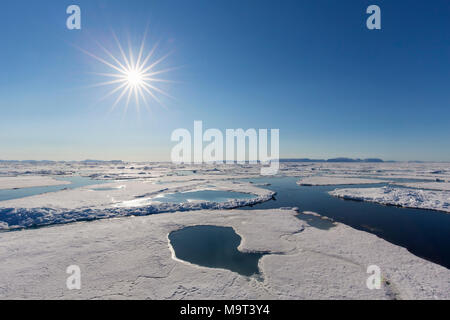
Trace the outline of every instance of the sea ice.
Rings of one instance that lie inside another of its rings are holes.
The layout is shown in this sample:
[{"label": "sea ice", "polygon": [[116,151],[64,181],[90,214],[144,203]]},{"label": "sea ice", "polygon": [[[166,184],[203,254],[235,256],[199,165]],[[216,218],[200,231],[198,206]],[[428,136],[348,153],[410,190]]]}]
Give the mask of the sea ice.
[{"label": "sea ice", "polygon": [[411,208],[415,208],[435,210],[450,212],[450,192],[444,191],[423,190],[402,188],[397,188],[390,186],[378,188],[355,188],[339,189],[329,192],[330,195],[344,199],[364,201],[373,202],[388,205],[392,205]]},{"label": "sea ice", "polygon": [[[208,209],[229,209],[258,203],[270,200],[275,192],[257,187],[247,182],[219,181],[201,180],[199,175],[196,180],[161,185],[152,183],[148,181],[132,180],[122,181],[101,185],[102,189],[95,186],[90,186],[69,190],[65,190],[28,197],[0,202],[0,230],[26,228],[47,225],[125,216],[137,216],[168,212]],[[220,203],[205,201],[200,201],[180,203],[171,203],[157,202],[156,196],[168,193],[203,190],[206,184],[209,190],[233,191],[253,194],[254,197],[242,199],[232,199]]]},{"label": "sea ice", "polygon": [[407,182],[401,183],[397,182],[392,184],[396,185],[403,186],[410,188],[422,189],[437,190],[446,191],[450,191],[450,182]]},{"label": "sea ice", "polygon": [[[0,233],[0,299],[223,299],[450,299],[450,270],[412,255],[405,249],[391,244],[375,236],[338,223],[327,231],[308,226],[296,217],[296,212],[292,210],[271,209],[267,210],[241,210],[181,212],[147,216],[110,219],[61,225],[50,228],[29,229],[19,232]],[[269,253],[261,258],[259,266],[262,277],[245,277],[228,270],[203,267],[173,259],[168,236],[173,231],[193,225],[211,225],[231,227],[241,236],[242,241],[238,249],[244,252],[264,251]],[[381,290],[369,290],[366,285],[368,265],[378,265],[382,271],[383,283]],[[67,290],[66,285],[66,268],[75,264],[81,268],[81,290]]]},{"label": "sea ice", "polygon": [[[249,165],[219,165],[177,166],[170,163],[87,162],[0,162],[0,176],[5,177],[25,177],[38,176],[39,185],[53,183],[55,176],[63,177],[77,175],[115,182],[0,202],[0,229],[7,230],[55,224],[62,224],[49,228],[26,229],[19,232],[0,232],[0,299],[121,299],[126,298],[149,299],[450,299],[450,270],[415,256],[407,250],[367,233],[333,221],[331,228],[320,228],[296,217],[297,212],[290,209],[250,210],[224,210],[271,199],[273,192],[238,179],[259,177],[260,167]],[[415,187],[436,186],[440,191],[410,189],[393,187],[365,189],[337,189],[332,195],[390,204],[449,211],[450,192],[443,189],[450,179],[450,165],[445,163],[298,163],[280,163],[280,175],[296,177],[325,184],[380,183],[380,179],[405,183],[414,183],[402,179],[428,181]],[[205,268],[174,259],[168,237],[171,232],[193,225],[211,225],[231,227],[243,238],[238,250],[250,252],[269,252],[259,262],[262,278],[247,278],[228,270]],[[223,203],[194,202],[149,204],[147,200],[166,193],[206,189],[251,193],[256,196],[251,199],[237,199]],[[81,266],[82,289],[70,291],[66,289],[66,268],[71,265]],[[368,265],[379,265],[384,280],[381,290],[369,290],[366,286]],[[127,206],[128,201],[135,201],[139,206]]]}]

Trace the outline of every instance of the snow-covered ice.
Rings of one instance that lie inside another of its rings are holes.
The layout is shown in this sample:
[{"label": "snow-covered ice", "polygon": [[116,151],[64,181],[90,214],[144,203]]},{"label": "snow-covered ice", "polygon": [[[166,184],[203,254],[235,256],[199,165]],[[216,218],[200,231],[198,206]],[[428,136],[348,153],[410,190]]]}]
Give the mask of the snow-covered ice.
[{"label": "snow-covered ice", "polygon": [[[71,190],[67,190],[0,202],[0,230],[6,230],[56,224],[133,215],[137,216],[168,212],[208,209],[230,209],[266,201],[273,197],[274,192],[243,182],[198,180],[197,176],[197,180],[167,184],[155,184],[147,181],[135,180],[120,181],[99,186],[89,186]],[[190,191],[205,190],[203,189],[241,192],[254,195],[254,197],[242,199],[231,199],[225,202],[200,201],[180,203],[166,203],[158,201],[158,196],[163,194]]]},{"label": "snow-covered ice", "polygon": [[[337,223],[330,231],[309,227],[295,216],[295,210],[273,210],[238,210],[182,212],[141,217],[122,218],[75,223],[48,228],[32,229],[19,232],[0,233],[0,298],[7,299],[244,299],[450,299],[450,270],[412,255],[407,250],[389,243],[372,235]],[[255,277],[248,278],[227,270],[201,267],[173,259],[168,238],[170,232],[192,225],[212,225],[232,227],[243,239],[238,249],[244,252],[265,251],[270,253],[261,258],[259,265],[262,275],[262,280]],[[380,266],[384,282],[381,290],[370,290],[366,287],[367,267],[374,264]],[[82,289],[69,291],[66,286],[66,267],[77,264],[81,269]]]},{"label": "snow-covered ice", "polygon": [[446,191],[450,191],[450,182],[407,182],[401,183],[397,182],[392,184],[396,185],[403,186],[410,188],[422,189],[437,190]]},{"label": "snow-covered ice", "polygon": [[446,191],[421,190],[415,189],[397,188],[390,186],[378,188],[355,188],[339,189],[329,192],[330,195],[346,199],[353,200],[374,202],[386,205],[392,205],[411,208],[415,208],[435,210],[450,212],[450,192]]},{"label": "snow-covered ice", "polygon": [[[0,299],[83,299],[111,299],[126,298],[147,299],[436,299],[450,299],[450,270],[415,256],[403,248],[370,234],[333,221],[331,228],[317,228],[298,218],[293,209],[239,210],[234,208],[272,199],[274,193],[266,188],[269,183],[253,184],[239,179],[259,178],[260,167],[250,165],[219,165],[179,166],[168,163],[129,163],[116,161],[109,162],[0,162],[0,178],[34,180],[42,186],[65,183],[57,179],[76,175],[114,182],[60,191],[0,202],[0,228],[4,231],[35,226],[54,225],[50,228],[25,229],[20,231],[0,232]],[[279,175],[296,177],[302,182],[320,185],[361,184],[391,182],[390,186],[382,188],[337,189],[332,195],[367,201],[438,210],[449,212],[450,192],[446,186],[450,180],[450,163],[309,163],[281,162]],[[243,240],[238,250],[270,252],[261,258],[259,265],[262,277],[245,277],[228,270],[205,268],[174,259],[168,239],[170,232],[193,225],[212,225],[233,227]],[[201,201],[181,203],[164,203],[156,201],[159,196],[169,193],[186,192],[206,189],[248,193],[255,196],[249,199],[235,199],[220,203]],[[71,291],[66,289],[66,267],[79,264],[82,272],[82,289]],[[366,286],[368,265],[380,265],[384,281],[382,290],[369,290]],[[12,188],[33,186],[29,184],[17,184]],[[403,184],[394,188],[393,183]]]}]

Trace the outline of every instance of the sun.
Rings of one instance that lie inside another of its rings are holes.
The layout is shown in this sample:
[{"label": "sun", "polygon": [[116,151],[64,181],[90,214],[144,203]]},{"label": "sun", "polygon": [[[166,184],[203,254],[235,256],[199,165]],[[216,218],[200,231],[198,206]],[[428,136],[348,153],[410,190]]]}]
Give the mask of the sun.
[{"label": "sun", "polygon": [[137,70],[129,70],[126,74],[126,79],[128,82],[128,86],[133,87],[140,87],[143,83],[144,80],[143,79],[144,77],[142,73]]},{"label": "sun", "polygon": [[136,104],[136,108],[139,113],[141,102],[149,109],[150,100],[165,107],[159,96],[161,95],[173,98],[166,92],[158,87],[157,83],[168,82],[174,82],[169,80],[156,77],[159,75],[164,74],[176,68],[164,69],[158,69],[159,66],[171,53],[166,54],[158,59],[154,60],[155,52],[158,46],[156,43],[151,50],[146,51],[146,45],[145,41],[147,32],[145,32],[138,54],[134,55],[131,44],[129,45],[127,54],[114,32],[113,36],[117,44],[118,54],[114,55],[97,41],[97,45],[103,50],[107,57],[103,58],[78,47],[78,49],[110,68],[110,73],[94,73],[97,75],[111,79],[98,83],[92,87],[107,86],[114,86],[101,100],[116,95],[116,98],[110,109],[114,110],[119,103],[125,102],[125,110],[126,112],[131,101],[134,100]]}]

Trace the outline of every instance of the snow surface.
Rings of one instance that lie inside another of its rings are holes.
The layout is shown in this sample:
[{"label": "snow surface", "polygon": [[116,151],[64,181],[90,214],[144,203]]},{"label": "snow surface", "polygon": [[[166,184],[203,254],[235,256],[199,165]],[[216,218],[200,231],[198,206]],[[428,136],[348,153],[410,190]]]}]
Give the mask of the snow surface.
[{"label": "snow surface", "polygon": [[[283,209],[273,210],[242,210],[181,212],[140,217],[120,218],[77,223],[15,232],[0,233],[0,299],[450,299],[450,270],[412,255],[405,249],[391,244],[375,236],[338,223],[331,230],[322,230],[310,227],[296,217],[294,210]],[[269,253],[261,258],[259,265],[263,278],[245,277],[228,270],[202,267],[173,259],[168,236],[171,232],[192,225],[212,225],[232,227],[243,239],[238,249],[244,252],[265,251]],[[384,281],[381,290],[370,290],[366,287],[367,267],[374,264],[380,267]],[[81,270],[81,290],[67,290],[66,285],[66,268],[71,265],[78,265]]]},{"label": "snow surface", "polygon": [[410,188],[422,189],[437,190],[446,191],[450,191],[450,182],[407,182],[403,183],[392,183],[395,185],[404,186]]},{"label": "snow surface", "polygon": [[[214,164],[192,165],[175,165],[171,163],[124,162],[5,162],[0,162],[0,176],[7,176],[32,175],[63,176],[79,175],[98,179],[115,180],[150,179],[178,180],[185,181],[198,175],[208,175],[211,179],[216,178],[220,179],[224,176],[232,176],[241,178],[259,176],[261,166],[245,164],[240,165]],[[450,163],[442,163],[396,162],[374,163],[348,163],[280,162],[280,175],[307,177],[321,175],[358,178],[379,178],[389,180],[402,178],[426,180],[432,182],[438,179],[450,182]],[[187,170],[196,171],[194,176],[181,176]]]},{"label": "snow surface", "polygon": [[[318,229],[295,217],[296,211],[288,209],[252,210],[223,210],[268,200],[274,195],[262,185],[240,182],[235,180],[259,177],[260,167],[252,165],[219,165],[179,166],[168,163],[131,163],[119,162],[0,162],[0,176],[28,179],[32,176],[39,176],[38,183],[47,185],[56,176],[64,177],[76,175],[115,182],[0,202],[0,229],[7,230],[57,224],[50,227],[0,233],[0,299],[116,299],[121,298],[156,299],[450,299],[450,270],[417,257],[402,248],[389,243],[371,234],[334,222],[331,229]],[[368,183],[378,182],[382,179],[425,189],[440,185],[437,191],[389,187],[370,189],[337,189],[335,196],[357,196],[360,200],[449,211],[449,191],[442,189],[450,180],[450,163],[285,163],[281,162],[279,175],[296,177],[304,181],[319,181],[325,177],[330,184]],[[228,270],[205,268],[174,259],[168,239],[169,233],[186,226],[206,225],[231,226],[242,238],[240,251],[265,251],[271,253],[262,257],[259,264],[262,276],[248,278]],[[166,193],[192,191],[205,189],[253,193],[253,199],[236,199],[225,203],[197,202],[179,204],[155,202],[156,197]],[[370,290],[366,288],[367,267],[373,264],[380,266],[385,281],[381,290]],[[82,289],[70,291],[66,287],[66,267],[76,264],[82,269]],[[407,178],[426,182],[400,181]]]},{"label": "snow surface", "polygon": [[0,190],[9,189],[16,189],[36,187],[52,186],[59,185],[65,185],[71,183],[68,181],[60,181],[48,176],[15,176],[13,177],[0,177]]},{"label": "snow surface", "polygon": [[446,191],[420,190],[415,189],[397,188],[390,186],[378,188],[355,188],[339,189],[329,192],[330,195],[345,199],[373,202],[388,205],[392,205],[404,207],[437,210],[446,212],[450,212],[450,192]]}]

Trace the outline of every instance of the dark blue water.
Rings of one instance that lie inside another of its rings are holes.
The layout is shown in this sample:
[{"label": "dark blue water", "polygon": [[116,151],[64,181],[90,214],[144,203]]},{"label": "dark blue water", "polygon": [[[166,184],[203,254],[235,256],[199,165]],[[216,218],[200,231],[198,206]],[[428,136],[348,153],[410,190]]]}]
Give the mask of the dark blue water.
[{"label": "dark blue water", "polygon": [[66,181],[70,181],[72,184],[66,184],[54,186],[35,187],[18,189],[14,189],[0,190],[0,201],[10,200],[32,196],[50,192],[54,192],[66,189],[73,189],[85,186],[92,185],[107,183],[112,181],[102,180],[96,180],[86,177],[77,176],[68,177],[56,178],[57,180]]},{"label": "dark blue water", "polygon": [[177,258],[191,263],[206,267],[227,269],[246,276],[250,276],[259,273],[258,263],[260,259],[265,253],[245,253],[241,252],[237,249],[241,242],[241,237],[235,233],[231,227],[203,226],[194,226],[185,228],[171,233],[169,237],[171,244],[174,249]]},{"label": "dark blue water", "polygon": [[200,200],[214,202],[225,202],[231,199],[249,199],[257,197],[251,194],[237,192],[216,190],[200,190],[198,191],[186,192],[169,194],[165,194],[164,196],[153,199],[160,202],[179,203],[189,202],[187,200]]},{"label": "dark blue water", "polygon": [[[373,203],[345,200],[330,196],[327,192],[341,187],[350,188],[381,187],[385,184],[334,186],[296,186],[297,177],[275,177],[270,178],[246,179],[256,183],[268,183],[272,185],[263,187],[278,192],[274,200],[252,206],[243,209],[269,209],[283,207],[298,207],[301,211],[312,211],[357,229],[372,233],[392,243],[403,247],[418,256],[446,267],[450,269],[450,214],[436,211],[385,206]],[[331,223],[321,222],[316,218],[309,216],[311,223],[321,223],[323,228],[332,227]],[[305,218],[304,214],[301,219]]]}]

